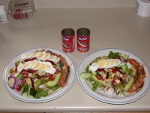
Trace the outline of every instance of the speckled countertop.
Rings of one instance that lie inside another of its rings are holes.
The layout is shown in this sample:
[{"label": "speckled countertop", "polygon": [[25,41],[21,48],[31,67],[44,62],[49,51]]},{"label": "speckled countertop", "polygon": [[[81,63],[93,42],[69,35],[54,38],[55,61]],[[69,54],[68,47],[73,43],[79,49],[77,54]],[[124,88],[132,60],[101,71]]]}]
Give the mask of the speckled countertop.
[{"label": "speckled countertop", "polygon": [[[96,50],[107,48],[118,48],[130,51],[137,55],[145,61],[150,68],[150,59],[149,61],[150,50],[149,52],[150,46],[149,44],[150,40],[150,31],[149,33],[150,25],[150,18],[143,18],[139,16],[135,13],[135,8],[94,8],[88,9],[76,8],[72,9],[56,8],[43,8],[41,9],[37,9],[36,14],[31,19],[25,20],[13,20],[10,16],[8,22],[4,24],[0,24],[0,71],[1,77],[5,67],[15,56],[23,51],[27,50],[32,48],[43,47],[55,48],[62,51],[61,40],[61,29],[68,27],[72,28],[76,31],[79,27],[86,27],[90,29],[91,33],[91,46],[90,51],[85,53],[81,53],[76,50],[72,53],[67,53],[73,60],[76,66],[77,67],[83,58],[87,55],[91,53]],[[0,111],[17,111],[30,112],[35,111],[40,112],[63,111],[126,111],[150,111],[150,103],[149,99],[150,95],[150,91],[142,98],[135,102],[129,104],[121,105],[113,105],[109,104],[96,100],[88,95],[84,91],[79,84],[77,78],[75,83],[71,89],[65,94],[61,97],[55,100],[49,102],[43,103],[34,104],[30,103],[25,103],[15,99],[8,94],[3,85],[2,77],[0,78],[1,83],[0,88]]]}]

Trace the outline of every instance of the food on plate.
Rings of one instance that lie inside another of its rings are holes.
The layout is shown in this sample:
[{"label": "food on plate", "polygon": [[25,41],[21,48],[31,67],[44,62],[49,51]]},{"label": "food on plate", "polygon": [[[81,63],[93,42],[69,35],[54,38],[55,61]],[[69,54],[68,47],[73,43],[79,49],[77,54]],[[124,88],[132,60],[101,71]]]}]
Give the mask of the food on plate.
[{"label": "food on plate", "polygon": [[100,90],[101,90],[105,93],[107,93],[113,95],[121,96],[125,96],[126,93],[132,93],[140,91],[144,84],[144,79],[146,76],[146,74],[143,65],[135,59],[131,58],[130,57],[129,55],[117,52],[110,51],[109,54],[104,56],[100,56],[96,58],[89,64],[87,66],[84,72],[81,73],[80,76],[83,79],[87,81],[91,84],[92,88],[93,91]]},{"label": "food on plate", "polygon": [[69,71],[70,67],[65,58],[61,55],[53,52],[49,50],[41,49],[42,50],[37,50],[33,52],[24,53],[21,55],[19,60],[15,62],[15,66],[10,69],[9,72],[10,76],[8,78],[8,84],[10,88],[17,91],[23,96],[30,98],[39,98],[48,96],[54,93],[60,89],[67,85],[67,80],[69,73]]}]

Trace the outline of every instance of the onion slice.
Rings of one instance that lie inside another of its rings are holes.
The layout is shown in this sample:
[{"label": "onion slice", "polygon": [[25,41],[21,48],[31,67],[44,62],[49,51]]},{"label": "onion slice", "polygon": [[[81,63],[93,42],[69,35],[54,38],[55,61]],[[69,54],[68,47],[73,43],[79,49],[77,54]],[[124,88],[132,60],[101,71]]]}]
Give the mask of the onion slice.
[{"label": "onion slice", "polygon": [[17,81],[15,76],[11,75],[12,76],[8,77],[8,86],[9,84],[10,88],[15,89],[16,84],[17,82],[15,81]]}]

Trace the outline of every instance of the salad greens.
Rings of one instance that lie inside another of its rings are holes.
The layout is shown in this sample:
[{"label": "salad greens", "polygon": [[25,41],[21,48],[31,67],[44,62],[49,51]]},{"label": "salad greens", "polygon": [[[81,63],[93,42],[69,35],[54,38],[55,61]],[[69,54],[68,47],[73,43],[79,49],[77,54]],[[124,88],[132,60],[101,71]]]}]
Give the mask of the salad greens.
[{"label": "salad greens", "polygon": [[[39,98],[48,96],[52,94],[63,87],[64,87],[67,80],[67,78],[62,80],[61,81],[62,78],[61,77],[68,74],[69,73],[68,68],[69,68],[65,59],[60,55],[55,54],[57,53],[53,53],[50,51],[42,50],[38,50],[32,53],[22,54],[22,55],[19,60],[15,62],[15,66],[10,69],[9,72],[10,76],[8,78],[8,84],[11,89],[15,90],[21,94],[22,96],[30,98],[35,98],[39,99]],[[68,67],[67,68],[63,68],[66,67]],[[65,73],[64,71],[65,69]]]},{"label": "salad greens", "polygon": [[[117,94],[115,95],[124,96],[126,91],[127,93],[131,88],[135,82],[137,78],[137,70],[133,64],[128,61],[130,55],[124,54],[117,52],[110,51],[108,55],[109,56],[101,56],[96,58],[86,67],[85,71],[80,74],[81,78],[85,80],[90,82],[92,86],[92,90],[95,91],[98,89],[100,89],[107,93],[109,90],[113,90],[113,91],[112,95]],[[104,65],[100,64],[100,60],[104,62]],[[118,63],[116,64],[115,65],[115,60]],[[102,65],[102,67],[98,66],[101,65]]]}]

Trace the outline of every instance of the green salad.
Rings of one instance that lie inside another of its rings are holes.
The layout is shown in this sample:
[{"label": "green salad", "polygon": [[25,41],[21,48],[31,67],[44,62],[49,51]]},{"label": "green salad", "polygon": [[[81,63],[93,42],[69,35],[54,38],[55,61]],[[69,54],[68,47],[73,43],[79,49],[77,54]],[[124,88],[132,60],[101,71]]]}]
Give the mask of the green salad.
[{"label": "green salad", "polygon": [[30,52],[22,54],[18,60],[18,61],[15,62],[15,66],[10,69],[9,71],[8,84],[11,89],[16,91],[22,95],[20,96],[23,96],[29,98],[39,98],[48,96],[54,93],[63,87],[67,84],[67,80],[69,73],[69,66],[67,63],[65,58],[60,55],[53,52],[49,50],[41,49],[42,50],[37,50],[33,52]]},{"label": "green salad", "polygon": [[80,76],[83,80],[89,81],[92,87],[92,90],[95,91],[99,89],[106,93],[110,91],[112,95],[125,96],[126,92],[131,93],[141,91],[139,90],[143,87],[145,75],[145,72],[143,67],[139,62],[132,58],[130,58],[130,56],[126,54],[124,54],[117,52],[110,51],[108,55],[106,56],[100,56],[96,58],[89,64],[87,66],[84,72],[81,73]]}]

